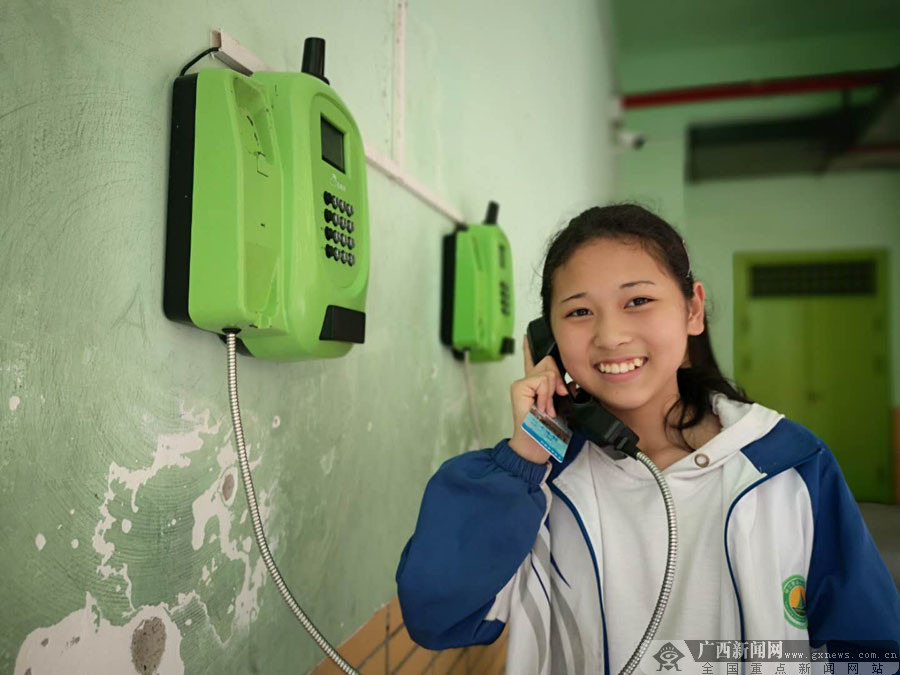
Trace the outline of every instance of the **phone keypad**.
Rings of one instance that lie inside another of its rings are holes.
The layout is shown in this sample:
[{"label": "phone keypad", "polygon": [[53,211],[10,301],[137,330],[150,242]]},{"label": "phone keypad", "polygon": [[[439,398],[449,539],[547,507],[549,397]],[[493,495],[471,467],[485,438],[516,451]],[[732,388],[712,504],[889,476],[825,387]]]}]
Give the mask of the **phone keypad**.
[{"label": "phone keypad", "polygon": [[[355,224],[350,219],[355,211],[352,204],[325,190],[323,197],[326,208],[322,211],[325,223],[325,238],[334,244],[326,244],[325,249],[326,257],[340,263],[352,266],[355,264],[355,257],[350,251],[355,248],[355,239],[349,234],[355,231]],[[350,250],[344,250],[338,246],[346,248]]]},{"label": "phone keypad", "polygon": [[510,316],[510,300],[509,285],[506,281],[500,280],[500,289],[501,311],[502,315]]}]

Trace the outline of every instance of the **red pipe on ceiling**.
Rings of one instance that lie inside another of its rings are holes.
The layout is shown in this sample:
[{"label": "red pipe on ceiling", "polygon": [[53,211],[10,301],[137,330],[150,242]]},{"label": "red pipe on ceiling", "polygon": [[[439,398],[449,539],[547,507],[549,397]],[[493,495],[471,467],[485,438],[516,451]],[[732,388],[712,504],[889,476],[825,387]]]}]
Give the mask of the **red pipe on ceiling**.
[{"label": "red pipe on ceiling", "polygon": [[627,94],[622,98],[625,109],[632,109],[752,97],[798,94],[829,91],[834,91],[881,84],[887,81],[895,69],[870,70],[820,75],[717,84],[675,89]]}]

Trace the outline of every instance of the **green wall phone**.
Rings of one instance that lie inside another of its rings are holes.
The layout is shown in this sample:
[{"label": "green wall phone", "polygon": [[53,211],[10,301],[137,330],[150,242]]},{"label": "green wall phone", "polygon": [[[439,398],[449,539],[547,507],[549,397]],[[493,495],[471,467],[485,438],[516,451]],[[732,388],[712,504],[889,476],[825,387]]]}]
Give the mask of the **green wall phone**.
[{"label": "green wall phone", "polygon": [[514,318],[513,278],[511,253],[508,239],[497,223],[498,204],[490,202],[484,224],[458,225],[454,232],[443,238],[443,259],[441,341],[452,349],[455,357],[462,359],[464,351],[468,351],[472,362],[501,360],[505,355],[513,353],[515,343],[512,337]]},{"label": "green wall phone", "polygon": [[369,228],[364,147],[355,119],[324,77],[324,40],[309,37],[305,43],[302,73],[261,72],[246,76],[231,70],[209,69],[174,80],[167,231],[164,309],[167,317],[218,333],[238,331],[243,347],[256,357],[281,361],[344,356],[354,343],[365,342],[365,305],[369,268]]}]

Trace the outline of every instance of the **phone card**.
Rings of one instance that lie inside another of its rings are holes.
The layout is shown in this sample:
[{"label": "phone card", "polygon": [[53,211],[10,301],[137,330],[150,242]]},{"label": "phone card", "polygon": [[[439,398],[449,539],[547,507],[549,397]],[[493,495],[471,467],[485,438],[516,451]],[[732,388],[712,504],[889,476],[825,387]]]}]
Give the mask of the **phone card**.
[{"label": "phone card", "polygon": [[522,424],[523,430],[540,445],[555,459],[559,462],[563,461],[572,433],[560,418],[552,418],[542,412],[537,407],[533,406]]}]

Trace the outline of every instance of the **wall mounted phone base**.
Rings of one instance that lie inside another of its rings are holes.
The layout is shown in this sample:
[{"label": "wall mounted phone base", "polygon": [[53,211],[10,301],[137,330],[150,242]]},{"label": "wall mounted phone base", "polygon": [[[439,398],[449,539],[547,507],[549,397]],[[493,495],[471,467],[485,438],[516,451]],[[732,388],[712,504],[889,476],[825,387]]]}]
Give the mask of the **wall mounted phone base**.
[{"label": "wall mounted phone base", "polygon": [[514,352],[515,342],[512,337],[514,317],[513,276],[509,240],[497,224],[498,204],[490,202],[484,224],[470,225],[458,224],[453,232],[443,238],[441,323],[440,334],[442,343],[451,348],[455,358],[462,360],[464,352],[468,351],[471,362],[497,361]]},{"label": "wall mounted phone base", "polygon": [[258,72],[248,76],[231,70],[209,69],[176,78],[173,88],[164,310],[168,318],[221,334],[227,329],[238,329],[245,349],[255,357],[280,361],[340,357],[365,339],[365,304],[369,271],[369,228],[365,156],[361,136],[351,113],[324,77],[324,41],[315,39],[305,47],[303,73]]},{"label": "wall mounted phone base", "polygon": [[302,73],[270,73],[248,77],[231,71],[213,70],[178,77],[174,84],[164,299],[166,316],[224,336],[227,348],[228,392],[241,475],[258,549],[268,571],[288,607],[319,646],[344,673],[358,675],[312,624],[288,589],[269,551],[252,480],[238,401],[236,357],[240,332],[244,348],[254,356],[275,360],[341,356],[364,339],[364,307],[368,276],[368,222],[364,154],[356,123],[324,78],[324,40],[310,37],[305,43]]}]

